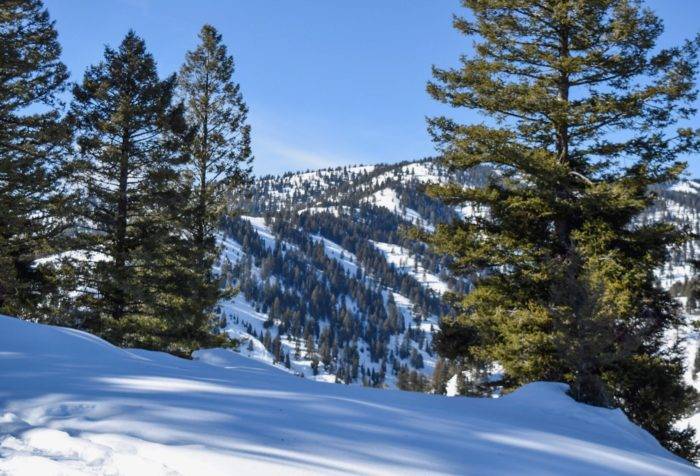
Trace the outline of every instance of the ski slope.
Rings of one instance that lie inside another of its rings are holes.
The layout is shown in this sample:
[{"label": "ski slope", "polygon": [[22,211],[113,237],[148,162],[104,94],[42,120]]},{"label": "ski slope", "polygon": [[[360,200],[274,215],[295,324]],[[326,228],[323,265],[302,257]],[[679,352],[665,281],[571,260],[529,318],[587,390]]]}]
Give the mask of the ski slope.
[{"label": "ski slope", "polygon": [[577,404],[565,395],[565,385],[538,382],[500,399],[455,398],[318,383],[296,377],[227,350],[200,351],[193,362],[160,353],[116,348],[92,335],[78,331],[35,324],[0,315],[0,474],[18,475],[89,474],[129,475],[310,474],[586,474],[666,475],[699,473],[697,469],[664,450],[649,434],[629,422],[621,412]]}]

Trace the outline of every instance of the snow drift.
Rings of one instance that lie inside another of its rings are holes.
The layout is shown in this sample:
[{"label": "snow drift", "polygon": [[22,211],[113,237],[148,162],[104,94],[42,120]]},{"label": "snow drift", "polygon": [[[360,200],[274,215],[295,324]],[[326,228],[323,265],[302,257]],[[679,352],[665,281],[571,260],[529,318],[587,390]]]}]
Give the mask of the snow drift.
[{"label": "snow drift", "polygon": [[621,412],[581,405],[568,398],[564,384],[535,383],[499,400],[459,398],[323,384],[298,378],[230,351],[212,350],[199,352],[194,362],[159,353],[117,348],[92,335],[69,329],[33,324],[0,315],[0,474],[207,474],[378,474],[383,473],[412,474],[696,474],[697,469],[663,449],[648,433],[629,422]]}]

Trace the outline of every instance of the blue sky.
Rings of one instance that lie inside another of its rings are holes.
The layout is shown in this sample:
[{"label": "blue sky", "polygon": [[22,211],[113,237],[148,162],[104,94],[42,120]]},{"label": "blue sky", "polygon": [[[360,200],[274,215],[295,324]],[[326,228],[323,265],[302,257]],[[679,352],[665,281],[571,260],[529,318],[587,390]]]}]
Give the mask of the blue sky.
[{"label": "blue sky", "polygon": [[[117,45],[130,27],[146,40],[164,75],[178,70],[186,51],[197,44],[196,34],[204,23],[212,23],[222,34],[237,63],[236,75],[250,108],[256,175],[350,164],[388,162],[417,159],[434,154],[425,125],[425,117],[451,111],[429,99],[424,88],[432,65],[456,66],[459,54],[467,52],[470,42],[451,28],[451,15],[461,10],[458,0],[366,0],[340,1],[312,0],[44,0],[58,28],[64,59],[76,81],[80,79],[87,65],[100,61],[105,44]],[[650,0],[646,1],[664,21],[667,29],[661,40],[662,46],[674,44],[699,32],[700,0]],[[690,164],[692,176],[700,176],[700,159]],[[461,113],[460,118],[479,122],[479,116]],[[700,128],[700,118],[693,125]]]}]

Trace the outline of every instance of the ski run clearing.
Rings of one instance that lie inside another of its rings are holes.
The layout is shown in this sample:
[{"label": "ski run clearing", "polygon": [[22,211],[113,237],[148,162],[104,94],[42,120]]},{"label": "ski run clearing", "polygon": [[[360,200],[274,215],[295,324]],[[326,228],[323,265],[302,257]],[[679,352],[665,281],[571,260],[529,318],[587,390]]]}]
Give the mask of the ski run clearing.
[{"label": "ski run clearing", "polygon": [[161,353],[116,348],[96,337],[80,331],[35,324],[0,315],[0,474],[22,475],[89,474],[109,475],[328,474],[602,474],[654,475],[697,474],[699,470],[664,450],[648,433],[629,422],[621,412],[578,404],[569,398],[562,383],[534,383],[500,399],[453,398],[423,394],[319,383],[299,378],[229,350],[200,351],[193,362]]}]

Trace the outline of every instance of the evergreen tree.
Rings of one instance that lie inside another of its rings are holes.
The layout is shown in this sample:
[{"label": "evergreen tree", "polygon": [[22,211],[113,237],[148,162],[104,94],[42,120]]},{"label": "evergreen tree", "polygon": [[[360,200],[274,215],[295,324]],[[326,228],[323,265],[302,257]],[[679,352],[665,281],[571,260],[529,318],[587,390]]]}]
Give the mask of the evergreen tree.
[{"label": "evergreen tree", "polygon": [[437,359],[436,362],[433,374],[433,384],[432,384],[434,393],[443,395],[446,393],[447,377],[447,367],[445,363],[444,359]]},{"label": "evergreen tree", "polygon": [[298,360],[301,358],[301,346],[300,341],[297,337],[295,340],[295,344],[294,355],[295,359]]},{"label": "evergreen tree", "polygon": [[63,232],[69,224],[64,215],[66,195],[64,188],[64,151],[70,138],[67,129],[60,121],[61,106],[58,97],[63,90],[68,74],[60,59],[61,50],[53,23],[40,0],[9,0],[0,3],[0,128],[0,313],[45,320],[52,314],[46,297],[57,285],[55,273],[47,266],[36,266],[36,259],[58,251]]},{"label": "evergreen tree", "polygon": [[669,223],[638,223],[635,218],[654,201],[653,185],[675,180],[686,166],[677,157],[699,149],[697,132],[676,125],[693,114],[698,41],[659,51],[654,45],[663,28],[659,19],[636,0],[462,0],[474,17],[455,19],[455,28],[477,39],[472,56],[463,58],[460,69],[434,69],[435,80],[427,88],[433,98],[456,107],[475,110],[493,121],[466,126],[444,117],[430,120],[430,129],[447,165],[457,171],[485,165],[495,168],[485,186],[472,189],[449,186],[433,186],[430,193],[452,205],[468,202],[486,211],[483,215],[441,226],[429,240],[436,250],[451,254],[458,274],[480,273],[474,292],[454,299],[459,315],[455,320],[446,319],[437,341],[443,355],[467,358],[476,365],[497,361],[503,366],[507,389],[534,380],[568,381],[574,398],[597,405],[620,406],[632,420],[646,428],[668,448],[691,459],[697,452],[689,431],[675,430],[674,423],[691,412],[696,393],[683,382],[682,348],[678,345],[666,346],[665,333],[686,324],[675,302],[659,286],[652,273],[668,260],[668,247],[682,242],[687,236]]},{"label": "evergreen tree", "polygon": [[422,369],[424,366],[423,358],[421,353],[415,348],[414,347],[411,351],[410,358],[410,363],[413,368],[418,369]]},{"label": "evergreen tree", "polygon": [[195,311],[200,322],[204,324],[217,301],[229,295],[220,285],[211,268],[219,253],[216,245],[215,234],[228,200],[227,195],[238,191],[249,182],[251,172],[250,165],[253,159],[250,144],[250,126],[246,123],[248,110],[243,100],[239,85],[232,80],[234,61],[228,54],[220,34],[211,25],[204,25],[199,34],[200,44],[192,51],[188,52],[177,81],[177,91],[184,104],[186,120],[193,129],[193,137],[189,145],[190,155],[189,170],[192,175],[192,192],[185,224],[191,237],[192,261],[190,265],[199,279],[192,283],[196,300]]},{"label": "evergreen tree", "polygon": [[401,367],[397,374],[396,385],[400,390],[410,390],[410,373],[406,367]]},{"label": "evergreen tree", "polygon": [[456,390],[456,394],[465,396],[469,394],[468,390],[467,383],[463,368],[460,366],[457,367],[456,379],[455,380]]},{"label": "evergreen tree", "polygon": [[181,108],[173,104],[175,76],[160,81],[153,58],[147,51],[144,41],[133,32],[128,32],[118,49],[106,48],[103,61],[87,70],[81,84],[75,86],[70,118],[76,129],[80,156],[75,162],[77,185],[84,194],[79,244],[88,254],[88,261],[81,271],[84,287],[96,291],[84,294],[81,304],[87,309],[86,326],[118,344],[168,350],[185,356],[200,345],[210,345],[209,339],[223,344],[227,338],[212,336],[213,322],[193,321],[191,317],[196,309],[190,294],[198,272],[189,266],[190,249],[183,238],[181,214],[186,213],[190,190],[180,171],[186,160],[187,129]]}]

